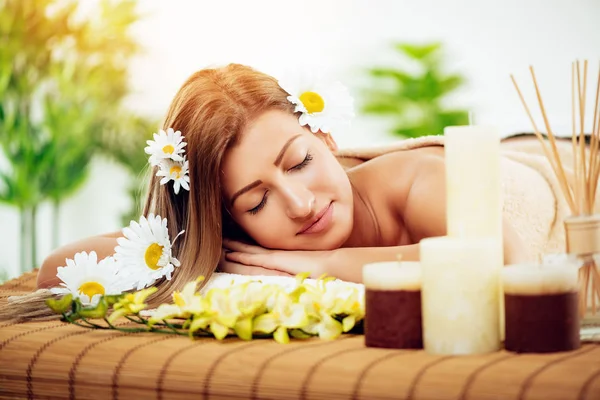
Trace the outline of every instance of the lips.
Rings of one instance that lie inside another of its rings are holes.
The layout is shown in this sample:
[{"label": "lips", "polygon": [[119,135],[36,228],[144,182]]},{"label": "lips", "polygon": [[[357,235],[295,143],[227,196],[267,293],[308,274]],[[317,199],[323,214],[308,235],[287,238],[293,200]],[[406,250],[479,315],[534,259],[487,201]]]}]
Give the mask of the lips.
[{"label": "lips", "polygon": [[333,205],[331,201],[327,206],[326,206],[310,221],[303,226],[297,234],[314,233],[322,231],[328,226],[331,219],[331,214]]}]

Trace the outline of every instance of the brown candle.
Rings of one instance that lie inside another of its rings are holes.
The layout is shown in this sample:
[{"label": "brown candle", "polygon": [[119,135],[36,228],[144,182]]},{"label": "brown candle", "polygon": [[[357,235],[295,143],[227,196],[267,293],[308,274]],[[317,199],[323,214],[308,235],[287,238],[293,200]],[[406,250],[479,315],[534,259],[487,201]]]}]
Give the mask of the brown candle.
[{"label": "brown candle", "polygon": [[502,272],[505,307],[505,350],[521,353],[540,353],[570,351],[580,347],[577,282],[578,274],[578,269],[571,265],[515,265],[506,267]]},{"label": "brown candle", "polygon": [[407,349],[422,349],[421,286],[421,274],[419,262],[383,262],[378,263],[368,264],[363,267],[363,282],[365,286],[365,319],[364,323],[365,335],[365,346],[372,347]]}]

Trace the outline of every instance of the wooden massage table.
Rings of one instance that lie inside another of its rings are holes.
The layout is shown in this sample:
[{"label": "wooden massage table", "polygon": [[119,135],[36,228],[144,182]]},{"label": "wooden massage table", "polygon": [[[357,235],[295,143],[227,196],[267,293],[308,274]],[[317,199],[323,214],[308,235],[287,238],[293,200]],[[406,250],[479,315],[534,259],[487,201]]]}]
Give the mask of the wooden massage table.
[{"label": "wooden massage table", "polygon": [[[0,398],[57,399],[300,399],[529,399],[552,400],[579,399],[600,400],[600,342],[586,342],[578,351],[540,355],[520,355],[503,351],[479,356],[433,356],[421,351],[408,351],[365,348],[362,335],[345,335],[336,341],[308,340],[293,340],[288,346],[264,339],[247,342],[232,338],[220,342],[214,339],[191,340],[183,336],[152,334],[126,334],[114,331],[90,330],[58,321],[18,324],[0,323]],[[5,304],[8,296],[34,291],[36,272],[33,271],[0,286],[0,304]]]}]

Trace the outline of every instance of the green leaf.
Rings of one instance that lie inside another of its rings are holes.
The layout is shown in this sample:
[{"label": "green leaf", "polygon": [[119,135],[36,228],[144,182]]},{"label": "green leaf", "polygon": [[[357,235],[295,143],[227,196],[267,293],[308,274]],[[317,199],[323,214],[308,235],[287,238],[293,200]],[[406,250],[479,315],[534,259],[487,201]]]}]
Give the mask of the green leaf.
[{"label": "green leaf", "polygon": [[104,301],[108,304],[106,305],[111,306],[115,304],[121,300],[124,296],[123,294],[119,295],[105,295],[104,297]]},{"label": "green leaf", "polygon": [[300,329],[292,329],[291,331],[290,329],[289,335],[294,338],[301,339],[305,339],[313,337],[313,335],[308,334]]},{"label": "green leaf", "polygon": [[389,116],[392,123],[391,133],[406,138],[442,134],[445,126],[464,124],[468,123],[468,112],[464,110],[447,110],[444,98],[458,89],[464,84],[465,80],[463,76],[457,73],[448,74],[443,71],[443,58],[442,45],[438,43],[415,44],[409,43],[398,43],[393,46],[399,52],[403,62],[394,67],[384,66],[377,66],[367,69],[367,74],[371,80],[369,86],[362,91],[361,109],[364,113]]},{"label": "green leaf", "polygon": [[406,55],[416,60],[422,60],[432,56],[439,51],[441,47],[441,43],[432,43],[423,45],[419,45],[406,43],[398,43],[395,47]]},{"label": "green leaf", "polygon": [[68,294],[59,299],[50,298],[45,301],[46,305],[56,314],[61,314],[65,313],[71,309],[73,300],[73,294]]},{"label": "green leaf", "polygon": [[95,307],[83,307],[79,310],[78,314],[82,317],[87,318],[96,318],[96,319],[105,317],[108,309],[107,301],[103,297],[97,304]]},{"label": "green leaf", "polygon": [[409,74],[403,71],[393,69],[389,68],[373,68],[369,70],[370,75],[376,78],[391,78],[396,81],[400,84],[405,84],[409,82],[413,79]]}]

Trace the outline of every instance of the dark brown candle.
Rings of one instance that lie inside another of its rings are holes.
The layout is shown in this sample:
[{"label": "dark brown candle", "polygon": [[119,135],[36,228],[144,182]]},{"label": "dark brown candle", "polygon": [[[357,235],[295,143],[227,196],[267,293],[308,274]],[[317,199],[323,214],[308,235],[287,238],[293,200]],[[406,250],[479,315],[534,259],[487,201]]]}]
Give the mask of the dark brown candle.
[{"label": "dark brown candle", "polygon": [[372,347],[407,349],[422,349],[421,288],[420,263],[399,262],[384,262],[365,265],[363,269],[363,281],[365,285],[365,320],[364,324],[365,336],[365,346]]},{"label": "dark brown candle", "polygon": [[577,281],[577,268],[570,265],[517,265],[506,267],[503,271],[503,279],[505,310],[505,350],[521,353],[537,353],[558,352],[574,350],[580,347]]}]

